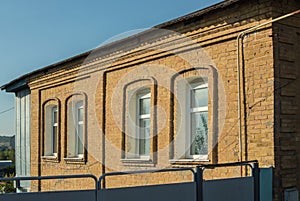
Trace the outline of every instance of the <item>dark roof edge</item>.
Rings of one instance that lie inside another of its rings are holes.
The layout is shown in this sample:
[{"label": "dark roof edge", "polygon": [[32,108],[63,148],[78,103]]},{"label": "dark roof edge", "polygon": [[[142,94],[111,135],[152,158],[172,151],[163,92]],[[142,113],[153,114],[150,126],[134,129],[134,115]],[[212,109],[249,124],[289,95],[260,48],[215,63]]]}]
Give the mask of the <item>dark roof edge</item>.
[{"label": "dark roof edge", "polygon": [[[81,58],[86,57],[93,51],[97,49],[99,49],[97,51],[101,50],[102,49],[106,49],[120,43],[125,42],[129,40],[138,36],[146,34],[150,32],[151,32],[151,28],[140,33],[135,34],[126,38],[115,41],[107,44],[95,49],[90,50],[86,52],[80,54],[61,61],[47,66],[37,70],[31,72],[21,76],[4,85],[0,87],[2,89],[0,90],[5,90],[8,92],[16,92],[7,89],[10,88],[17,90],[20,88],[10,87],[15,84],[19,81],[24,80],[29,77],[35,74],[42,73],[42,72],[54,67],[68,62],[74,60]],[[241,1],[242,0],[226,0],[221,2],[200,10],[191,13],[175,19],[162,23],[153,27],[155,29],[162,29],[181,22],[186,20],[193,19],[193,18],[201,16],[217,9],[223,8],[228,6],[234,3]]]},{"label": "dark roof edge", "polygon": [[[75,56],[69,58],[58,62],[47,66],[33,71],[29,73],[23,75],[13,80],[8,83],[1,86],[0,89],[2,90],[6,90],[6,92],[15,92],[22,88],[25,88],[25,84],[27,87],[26,78],[35,74],[41,73],[48,70],[49,69],[60,65],[73,60],[88,56],[91,51],[92,50],[85,52]],[[19,87],[19,82],[22,82],[24,87]]]},{"label": "dark roof edge", "polygon": [[164,28],[175,24],[180,22],[194,18],[208,13],[214,10],[226,7],[234,3],[241,1],[242,0],[225,0],[221,2],[205,8],[188,14],[177,18],[160,24],[156,26],[153,27],[156,28]]},{"label": "dark roof edge", "polygon": [[1,86],[1,90],[4,90],[5,89],[7,93],[8,92],[15,92],[20,91],[24,89],[28,89],[28,87],[27,83],[25,79],[18,79],[13,82],[15,83],[5,86],[5,88],[3,88]]}]

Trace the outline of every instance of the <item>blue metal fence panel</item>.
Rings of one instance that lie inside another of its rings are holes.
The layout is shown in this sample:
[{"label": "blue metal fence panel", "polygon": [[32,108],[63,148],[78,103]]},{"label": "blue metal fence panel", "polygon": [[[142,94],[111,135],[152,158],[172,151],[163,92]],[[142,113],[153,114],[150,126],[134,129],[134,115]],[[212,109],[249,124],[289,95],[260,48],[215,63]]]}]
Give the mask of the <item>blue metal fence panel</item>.
[{"label": "blue metal fence panel", "polygon": [[219,180],[212,180],[204,181],[203,184],[203,200],[206,201],[254,201],[254,178],[252,177],[244,177],[242,178],[223,179]]},{"label": "blue metal fence panel", "polygon": [[127,201],[156,201],[160,200],[165,201],[196,201],[196,183],[192,182],[188,183],[172,184],[163,185],[147,186],[135,187],[111,189],[103,189],[99,191],[98,197],[98,201],[118,201],[122,200]]},{"label": "blue metal fence panel", "polygon": [[260,171],[260,201],[272,201],[273,199],[272,193],[272,189],[273,179],[272,180],[273,174],[273,168],[261,168]]}]

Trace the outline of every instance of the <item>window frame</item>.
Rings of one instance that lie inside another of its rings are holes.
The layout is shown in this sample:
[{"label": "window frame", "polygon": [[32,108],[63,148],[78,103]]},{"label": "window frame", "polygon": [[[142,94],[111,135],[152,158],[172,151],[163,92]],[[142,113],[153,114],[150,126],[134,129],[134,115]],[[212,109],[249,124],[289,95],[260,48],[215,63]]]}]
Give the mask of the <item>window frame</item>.
[{"label": "window frame", "polygon": [[[51,107],[51,150],[50,152],[52,156],[57,157],[58,153],[58,131],[59,127],[58,116],[58,106],[55,105]],[[56,122],[55,120],[56,118]],[[55,131],[56,129],[56,133]]]},{"label": "window frame", "polygon": [[[205,106],[197,107],[193,107],[192,101],[193,97],[193,91],[197,89],[206,89],[207,87],[207,98],[209,91],[208,93],[209,88],[208,83],[208,78],[203,79],[205,77],[201,77],[202,81],[197,81],[196,83],[197,78],[195,78],[191,81],[187,83],[187,87],[186,91],[187,95],[187,101],[186,101],[188,105],[186,108],[186,120],[187,118],[186,125],[187,134],[186,137],[186,143],[185,148],[187,151],[185,157],[188,159],[190,159],[207,160],[208,156],[208,152],[207,154],[191,154],[192,144],[192,137],[193,139],[192,132],[193,128],[192,127],[192,114],[199,113],[207,112],[208,116],[208,98],[207,101],[207,105]],[[206,137],[206,142],[208,145],[208,132],[207,130]]]},{"label": "window frame", "polygon": [[[136,132],[135,134],[136,140],[135,144],[136,148],[135,154],[137,159],[142,159],[146,160],[150,159],[151,149],[150,150],[151,141],[150,143],[151,136],[151,130],[150,132],[151,126],[151,92],[149,88],[148,88],[146,89],[145,89],[137,91],[136,96],[136,123]],[[140,121],[142,120],[146,120],[149,119],[149,139],[142,139],[149,141],[144,143],[149,143],[148,145],[149,147],[149,153],[145,153],[147,152],[146,147],[148,146],[145,146],[145,151],[144,149],[145,154],[141,154],[140,145],[141,147],[141,126]],[[150,100],[149,105],[149,113],[147,114],[141,114],[141,106],[140,101],[144,99],[148,99]]]},{"label": "window frame", "polygon": [[[217,156],[216,149],[212,149],[218,138],[218,131],[217,122],[219,121],[217,112],[218,102],[218,93],[217,95],[218,88],[216,85],[217,77],[217,73],[213,67],[207,68],[203,67],[193,68],[182,71],[174,75],[171,79],[171,90],[175,93],[170,95],[171,100],[170,117],[172,120],[170,126],[170,140],[169,142],[171,145],[169,149],[170,153],[169,158],[171,164],[178,165],[189,163],[190,164],[201,162],[205,163],[214,162]],[[195,89],[197,85],[193,85],[197,82],[203,82],[207,83],[208,105],[207,119],[207,154],[200,156],[191,156],[189,146],[190,130],[191,130],[190,123],[190,92],[191,84]]]},{"label": "window frame", "polygon": [[[88,99],[87,95],[83,92],[79,92],[77,93],[71,94],[66,98],[65,103],[65,122],[66,120],[65,139],[64,146],[66,147],[64,150],[64,159],[66,163],[71,164],[85,164],[87,161],[87,122],[88,124],[87,118],[87,114],[88,104],[87,106]],[[78,135],[79,127],[82,126],[81,131],[82,129],[82,135],[81,137]],[[79,112],[80,114],[79,108],[82,113],[82,120],[79,121]],[[81,140],[82,153],[79,152],[79,143]]]},{"label": "window frame", "polygon": [[[42,114],[42,126],[41,133],[42,139],[41,150],[42,154],[41,158],[46,162],[51,162],[58,163],[60,160],[61,147],[60,145],[61,133],[60,128],[61,130],[61,107],[60,100],[57,98],[47,99],[41,106]],[[54,136],[54,127],[56,127],[56,133]],[[56,115],[56,122],[54,119],[54,112]]]},{"label": "window frame", "polygon": [[[188,164],[191,165],[216,163],[218,160],[218,148],[217,150],[220,129],[224,124],[224,120],[220,114],[226,115],[226,105],[222,101],[226,100],[226,94],[224,93],[224,86],[222,81],[218,75],[218,71],[212,64],[207,66],[197,66],[182,70],[175,74],[171,78],[171,91],[170,98],[171,102],[170,109],[170,137],[169,142],[171,145],[169,149],[169,162],[173,165],[184,165]],[[186,139],[186,127],[187,123],[185,118],[187,109],[186,98],[186,86],[191,83],[196,79],[202,78],[207,77],[208,89],[208,104],[207,123],[208,143],[207,145],[208,153],[207,157],[199,158],[195,159],[186,157],[185,143]]]},{"label": "window frame", "polygon": [[[122,144],[121,157],[120,161],[123,166],[148,167],[154,167],[157,162],[157,149],[158,143],[157,136],[156,131],[157,133],[157,111],[155,107],[157,104],[157,80],[153,77],[149,78],[138,79],[129,80],[123,87],[123,95],[119,96],[122,100],[122,114],[120,114],[122,121]],[[137,125],[136,124],[137,120],[136,116],[137,106],[137,95],[146,90],[151,93],[150,94],[150,152],[149,156],[144,157],[140,157],[136,155],[136,148],[134,139],[136,134]]]},{"label": "window frame", "polygon": [[[81,100],[76,102],[76,106],[75,110],[76,120],[75,118],[76,125],[74,131],[75,129],[75,151],[74,155],[79,158],[83,158],[84,156],[84,137],[85,131],[84,133],[85,124],[85,120],[84,116],[85,116],[84,106],[84,102]],[[80,114],[79,110],[82,110],[83,114],[82,120],[80,122],[79,118],[79,114]],[[79,140],[80,140],[82,144],[82,153],[79,153]],[[80,129],[79,128],[81,125],[82,127],[81,141],[80,139],[79,133],[78,133]]]}]

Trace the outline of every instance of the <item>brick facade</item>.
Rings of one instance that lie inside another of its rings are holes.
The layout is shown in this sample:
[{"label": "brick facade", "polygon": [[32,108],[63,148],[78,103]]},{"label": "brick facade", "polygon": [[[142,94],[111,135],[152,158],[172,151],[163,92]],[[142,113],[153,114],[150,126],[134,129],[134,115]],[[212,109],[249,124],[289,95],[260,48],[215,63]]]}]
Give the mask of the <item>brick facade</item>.
[{"label": "brick facade", "polygon": [[[154,169],[169,167],[194,167],[198,164],[235,162],[240,160],[239,130],[238,123],[237,35],[242,31],[300,8],[300,4],[296,0],[286,1],[270,1],[266,0],[252,1],[241,0],[206,13],[172,23],[163,24],[151,31],[113,43],[91,52],[88,56],[84,55],[69,59],[43,71],[32,75],[27,79],[31,92],[31,175],[57,175],[90,173],[99,176],[105,172],[116,171]],[[300,37],[299,15],[270,24],[246,35],[243,41],[242,70],[242,160],[258,160],[261,167],[274,167],[274,200],[281,200],[283,189],[293,187],[300,189],[300,136],[298,108],[299,102],[298,76]],[[187,78],[195,76],[208,76],[209,90],[208,114],[214,114],[208,116],[209,133],[208,146],[208,161],[175,160],[177,145],[178,121],[180,105],[177,100],[176,87],[177,76]],[[151,119],[151,134],[150,161],[139,162],[132,160],[123,160],[126,148],[125,120],[126,116],[126,87],[142,86],[148,86],[151,90]],[[68,96],[83,92],[87,96],[86,121],[86,139],[87,151],[85,161],[66,160]],[[54,160],[43,157],[43,124],[44,126],[43,105],[50,100],[56,100],[59,106],[59,130],[58,157]],[[159,183],[191,180],[189,174],[164,173],[149,177],[128,176],[124,179],[107,179],[106,186],[114,186]],[[91,181],[79,180],[75,182],[55,181],[41,184],[42,189],[84,189],[94,187]],[[217,171],[207,170],[205,178],[216,178],[241,175],[240,168],[228,168]],[[32,182],[32,190],[37,190],[38,182]],[[244,169],[242,174],[249,174]]]},{"label": "brick facade", "polygon": [[[275,178],[281,178],[274,182],[274,187],[277,189],[285,189],[292,188],[296,186],[299,190],[300,173],[299,168],[299,158],[300,154],[299,149],[299,125],[296,123],[299,122],[299,80],[299,61],[300,55],[298,49],[300,46],[300,25],[299,18],[288,18],[288,19],[275,23],[273,27],[274,43],[274,68],[275,104],[274,110],[275,112],[275,121],[274,134],[275,138],[274,142],[275,152],[275,169],[274,173]],[[280,15],[288,11],[293,11],[295,7],[300,7],[294,2],[279,2],[275,4],[277,8],[276,15]],[[280,200],[283,196],[282,191],[279,191],[274,198]]]}]

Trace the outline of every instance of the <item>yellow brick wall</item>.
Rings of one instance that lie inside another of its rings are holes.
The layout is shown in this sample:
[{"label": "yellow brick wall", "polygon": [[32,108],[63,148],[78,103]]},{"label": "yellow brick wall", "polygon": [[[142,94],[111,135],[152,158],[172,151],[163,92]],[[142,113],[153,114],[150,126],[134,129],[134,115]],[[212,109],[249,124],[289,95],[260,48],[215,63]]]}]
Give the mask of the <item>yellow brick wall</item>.
[{"label": "yellow brick wall", "polygon": [[[277,179],[274,182],[274,189],[280,189],[275,194],[274,198],[279,200],[283,199],[284,195],[283,193],[284,189],[295,188],[300,189],[300,158],[299,123],[299,106],[300,102],[299,89],[299,76],[300,56],[299,52],[300,42],[300,19],[299,14],[297,15],[280,21],[274,24],[273,32],[275,64],[275,79],[274,77],[275,85],[275,130],[274,134],[275,150],[275,169],[274,174]],[[277,8],[276,13],[277,16],[300,9],[299,2],[293,1],[281,2],[276,4]]]}]

